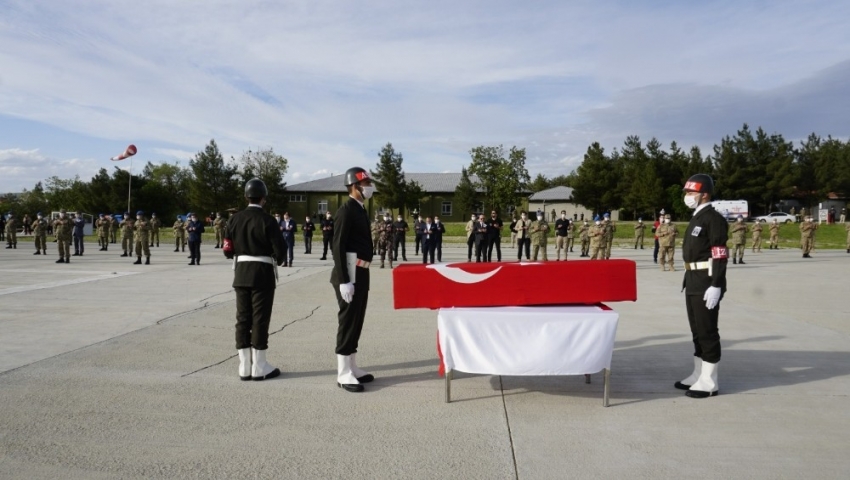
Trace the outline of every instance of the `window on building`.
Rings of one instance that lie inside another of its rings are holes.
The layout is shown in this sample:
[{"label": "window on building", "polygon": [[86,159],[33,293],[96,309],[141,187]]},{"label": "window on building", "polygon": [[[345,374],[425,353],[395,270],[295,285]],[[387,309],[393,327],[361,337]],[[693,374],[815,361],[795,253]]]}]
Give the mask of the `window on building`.
[{"label": "window on building", "polygon": [[301,194],[291,194],[289,197],[289,201],[293,203],[303,203],[307,201],[306,196],[307,195]]},{"label": "window on building", "polygon": [[441,211],[441,216],[451,216],[452,214],[452,203],[450,202],[442,202]]},{"label": "window on building", "polygon": [[318,203],[318,210],[319,214],[324,215],[328,210],[328,201],[326,200],[320,200]]}]

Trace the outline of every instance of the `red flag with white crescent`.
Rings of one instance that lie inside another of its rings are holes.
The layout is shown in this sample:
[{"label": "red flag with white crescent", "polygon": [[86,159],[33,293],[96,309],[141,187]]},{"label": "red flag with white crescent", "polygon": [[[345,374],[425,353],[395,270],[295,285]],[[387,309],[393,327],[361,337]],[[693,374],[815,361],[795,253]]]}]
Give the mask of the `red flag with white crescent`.
[{"label": "red flag with white crescent", "polygon": [[136,146],[131,144],[127,148],[123,153],[117,156],[111,158],[112,161],[119,161],[124,160],[136,154],[137,150]]}]

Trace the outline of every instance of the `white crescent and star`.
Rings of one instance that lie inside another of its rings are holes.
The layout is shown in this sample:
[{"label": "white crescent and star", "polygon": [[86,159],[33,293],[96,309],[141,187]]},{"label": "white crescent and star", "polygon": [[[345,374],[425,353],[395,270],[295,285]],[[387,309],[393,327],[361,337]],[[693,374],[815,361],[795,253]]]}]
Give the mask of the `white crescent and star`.
[{"label": "white crescent and star", "polygon": [[445,264],[437,265],[431,264],[426,267],[434,270],[444,277],[457,283],[468,284],[480,283],[490,278],[503,268],[500,266],[489,272],[478,274],[469,273],[459,268],[450,268],[450,264]]}]

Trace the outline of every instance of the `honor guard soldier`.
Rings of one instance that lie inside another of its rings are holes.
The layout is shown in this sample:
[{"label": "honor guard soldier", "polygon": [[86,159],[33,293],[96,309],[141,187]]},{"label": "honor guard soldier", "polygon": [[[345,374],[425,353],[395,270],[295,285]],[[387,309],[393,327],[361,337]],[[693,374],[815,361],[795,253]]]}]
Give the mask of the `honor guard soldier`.
[{"label": "honor guard soldier", "polygon": [[604,256],[599,258],[600,251],[603,247],[605,230],[602,224],[602,222],[598,215],[594,218],[594,225],[589,228],[588,235],[590,239],[590,248],[591,252],[590,254],[591,260],[595,260],[598,258],[604,259]]},{"label": "honor guard soldier", "polygon": [[146,258],[145,264],[150,265],[150,254],[149,241],[151,228],[150,223],[144,216],[144,212],[140,210],[136,212],[136,219],[134,223],[134,236],[137,261],[133,264],[143,264],[141,259],[143,252]]},{"label": "honor guard soldier", "polygon": [[188,241],[190,250],[190,265],[200,266],[201,252],[202,235],[205,231],[204,222],[198,219],[197,215],[190,212],[188,221],[186,225],[186,229],[188,237]]},{"label": "honor guard soldier", "polygon": [[213,224],[216,242],[215,248],[221,248],[223,245],[224,234],[226,223],[222,217],[220,212],[217,212],[214,219]]},{"label": "honor guard soldier", "polygon": [[581,245],[581,252],[580,257],[589,257],[589,252],[590,243],[589,232],[590,226],[588,221],[584,220],[581,228],[579,232]]},{"label": "honor guard soldier", "polygon": [[744,264],[743,257],[745,249],[746,235],[748,229],[741,215],[738,215],[735,224],[734,222],[730,228],[732,237],[732,242],[734,247],[732,255],[733,259],[733,264]]},{"label": "honor guard soldier", "polygon": [[134,221],[130,216],[130,212],[125,212],[123,217],[119,225],[122,233],[122,248],[124,252],[121,257],[133,256],[134,246]]},{"label": "honor guard soldier", "polygon": [[761,249],[762,242],[761,238],[761,234],[763,230],[763,227],[760,222],[756,222],[752,228],[752,242],[753,240],[752,251],[754,253],[760,253]]},{"label": "honor guard soldier", "polygon": [[56,263],[70,263],[70,247],[72,236],[72,232],[73,226],[70,218],[68,217],[65,209],[61,209],[60,212],[59,217],[53,221],[53,230],[56,238],[58,250],[60,257]]},{"label": "honor guard soldier", "polygon": [[321,225],[323,240],[323,254],[320,260],[326,260],[328,251],[331,246],[333,238],[334,230],[334,221],[331,212],[326,212],[325,217],[322,221]]},{"label": "honor guard soldier", "polygon": [[399,246],[401,247],[402,257],[404,261],[407,261],[405,244],[406,238],[406,233],[409,229],[408,225],[401,214],[397,214],[396,222],[393,224],[395,235],[393,247],[393,260],[398,261]]},{"label": "honor guard soldier", "polygon": [[542,261],[548,261],[547,252],[547,241],[549,226],[544,216],[539,216],[531,225],[529,231],[531,232],[532,254],[532,261],[537,261],[538,253],[542,252]]},{"label": "honor guard soldier", "polygon": [[84,229],[86,223],[81,212],[76,212],[75,216],[72,221],[72,234],[75,251],[74,256],[82,256],[84,252],[84,237],[85,233]]},{"label": "honor guard soldier", "polygon": [[150,222],[149,220],[150,228],[150,247],[153,247],[155,242],[157,248],[159,246],[160,238],[159,233],[161,225],[161,221],[157,216],[155,212],[152,212]]},{"label": "honor guard soldier", "polygon": [[99,244],[101,245],[100,251],[108,251],[109,238],[109,234],[111,226],[111,223],[109,219],[105,218],[104,214],[99,214],[99,217],[97,221],[97,232],[99,240]]},{"label": "honor guard soldier", "polygon": [[634,229],[635,246],[634,249],[637,249],[640,244],[640,249],[644,249],[644,234],[645,236],[646,225],[642,222],[642,218],[639,218],[637,223],[635,224]]},{"label": "honor guard soldier", "polygon": [[719,305],[726,290],[726,270],[728,258],[727,239],[727,223],[724,217],[710,205],[714,185],[711,177],[704,174],[695,174],[686,182],[684,189],[684,204],[695,211],[684,235],[682,253],[686,271],[683,284],[686,295],[686,308],[694,345],[694,369],[691,375],[674,385],[677,389],[687,390],[686,395],[692,398],[704,398],[717,395],[719,391],[717,367],[721,357],[721,347],[718,327]]},{"label": "honor guard soldier", "polygon": [[472,262],[473,249],[476,244],[476,232],[477,216],[472,212],[471,219],[466,223],[465,230],[467,235],[468,257],[468,262]]},{"label": "honor guard soldier", "polygon": [[564,250],[564,260],[567,260],[568,247],[567,244],[567,235],[570,229],[570,220],[566,218],[566,211],[562,209],[561,216],[555,222],[556,244],[557,261],[561,261],[561,250]]},{"label": "honor guard soldier", "polygon": [[378,251],[381,261],[380,269],[385,267],[385,258],[389,255],[389,266],[391,270],[393,267],[393,256],[391,250],[394,236],[392,219],[390,214],[387,212],[384,217],[378,239]]},{"label": "honor guard soldier", "polygon": [[279,376],[281,371],[267,363],[268,335],[275,294],[277,275],[277,266],[281,265],[286,255],[284,242],[279,230],[279,223],[262,209],[268,195],[266,186],[260,179],[255,178],[248,181],[245,186],[245,196],[249,204],[246,209],[232,215],[226,225],[222,245],[224,256],[234,260],[234,275],[233,286],[236,296],[236,319],[235,338],[239,361],[238,374],[241,380],[261,381]]},{"label": "honor guard soldier", "polygon": [[41,212],[38,212],[36,218],[32,224],[32,228],[36,250],[37,250],[33,255],[41,255],[43,250],[45,255],[47,254],[46,249],[46,235],[48,223],[44,218]]},{"label": "honor guard soldier", "polygon": [[7,245],[6,249],[16,249],[17,239],[16,241],[17,225],[17,221],[14,216],[14,212],[8,212],[8,218],[5,224],[5,233],[6,237]]},{"label": "honor guard soldier", "polygon": [[179,252],[181,248],[185,251],[185,236],[184,223],[178,214],[175,221],[173,225],[173,233],[175,240],[175,248],[174,252]]},{"label": "honor guard soldier", "polygon": [[[812,258],[810,254],[814,245],[814,235],[817,227],[809,217],[803,217],[804,221],[800,224],[799,228],[801,233],[801,247],[803,255],[801,256],[804,258]],[[806,209],[802,209],[801,213],[805,210]]]},{"label": "honor guard soldier", "polygon": [[780,227],[777,221],[778,220],[774,218],[769,228],[770,234],[770,244],[769,249],[778,249],[779,231]]},{"label": "honor guard soldier", "polygon": [[312,243],[313,233],[315,230],[315,225],[310,216],[306,216],[302,229],[304,239],[305,247],[305,254],[311,254],[312,248]]},{"label": "honor guard soldier", "polygon": [[525,254],[526,260],[530,260],[530,247],[531,245],[530,230],[531,222],[528,220],[526,211],[521,211],[520,218],[516,223],[513,230],[516,232],[518,261],[521,261],[522,257],[523,249],[525,250]]},{"label": "honor guard soldier", "polygon": [[374,377],[357,366],[356,357],[361,333],[365,317],[369,291],[370,279],[369,269],[374,249],[371,236],[369,219],[364,202],[373,196],[374,189],[367,171],[357,166],[348,170],[345,175],[345,185],[349,194],[349,200],[340,207],[335,216],[335,227],[332,251],[334,263],[330,281],[334,288],[339,308],[338,318],[339,324],[335,351],[337,358],[337,380],[338,386],[349,392],[360,392],[364,390],[363,384],[373,381]]},{"label": "honor guard soldier", "polygon": [[662,271],[667,271],[666,262],[670,267],[670,271],[675,271],[674,264],[675,243],[678,232],[675,226],[671,222],[670,214],[664,216],[663,223],[656,229],[656,234],[658,238],[660,251],[661,267]]}]

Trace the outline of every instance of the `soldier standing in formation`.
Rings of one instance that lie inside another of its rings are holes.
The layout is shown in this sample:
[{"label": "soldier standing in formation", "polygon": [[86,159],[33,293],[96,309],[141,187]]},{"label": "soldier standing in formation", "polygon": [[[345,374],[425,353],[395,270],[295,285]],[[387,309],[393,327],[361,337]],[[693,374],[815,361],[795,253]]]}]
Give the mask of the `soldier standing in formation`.
[{"label": "soldier standing in formation", "polygon": [[130,212],[125,212],[124,216],[120,223],[120,226],[122,234],[122,245],[123,253],[121,257],[133,256],[134,246],[134,220],[130,218]]},{"label": "soldier standing in formation", "polygon": [[116,219],[112,215],[108,215],[109,227],[109,232],[110,242],[114,244],[117,243],[117,233],[119,225]]},{"label": "soldier standing in formation", "polygon": [[152,212],[150,222],[149,220],[150,230],[150,247],[153,247],[155,242],[157,248],[159,247],[160,239],[159,233],[161,225],[161,221],[157,216],[155,212]]},{"label": "soldier standing in formation", "polygon": [[584,219],[582,226],[580,230],[581,252],[580,257],[589,257],[589,249],[590,243],[589,232],[590,226],[588,221]]},{"label": "soldier standing in formation", "polygon": [[745,264],[743,258],[745,247],[747,228],[746,224],[743,222],[743,218],[740,214],[736,220],[736,222],[732,224],[731,228],[732,242],[734,247],[733,254],[733,264]]},{"label": "soldier standing in formation", "polygon": [[599,256],[604,240],[605,230],[599,217],[597,215],[594,220],[594,225],[589,228],[588,233],[590,240],[590,248],[591,252],[590,254],[591,260],[595,260],[598,258],[604,258]]},{"label": "soldier standing in formation", "polygon": [[771,224],[769,228],[770,232],[770,245],[769,249],[778,249],[779,231],[780,227],[776,219],[774,219]]},{"label": "soldier standing in formation", "polygon": [[752,242],[753,240],[752,251],[754,253],[760,253],[761,249],[762,240],[761,239],[761,234],[763,230],[763,227],[760,222],[756,222],[753,226],[752,231]]},{"label": "soldier standing in formation", "polygon": [[567,260],[568,247],[567,236],[570,229],[571,221],[567,219],[565,210],[561,210],[561,217],[555,221],[556,245],[557,262],[561,260],[561,250],[564,250],[564,260]]},{"label": "soldier standing in formation", "polygon": [[803,255],[801,256],[804,258],[812,258],[810,254],[814,246],[814,236],[817,225],[808,217],[804,217],[804,221],[800,224],[799,228],[801,233],[801,246]]},{"label": "soldier standing in formation", "polygon": [[6,249],[16,249],[17,240],[16,239],[17,222],[15,218],[13,212],[9,212],[6,222],[5,226],[5,230],[7,245]]},{"label": "soldier standing in formation", "polygon": [[610,259],[613,243],[614,235],[616,231],[616,224],[610,219],[610,215],[606,213],[605,215],[606,235],[605,259]]},{"label": "soldier standing in formation", "polygon": [[674,224],[672,224],[670,214],[664,216],[664,222],[658,228],[656,232],[659,241],[661,265],[662,271],[668,271],[664,263],[668,263],[670,267],[670,271],[675,271],[674,265],[675,243],[678,232]]},{"label": "soldier standing in formation", "polygon": [[304,224],[302,228],[305,246],[305,254],[311,254],[312,248],[312,243],[313,233],[315,230],[315,225],[310,216],[306,216]]},{"label": "soldier standing in formation", "polygon": [[330,280],[334,288],[339,308],[338,318],[339,324],[335,349],[338,370],[337,381],[339,387],[349,392],[360,392],[364,390],[363,384],[374,380],[374,376],[357,367],[356,356],[366,312],[370,281],[369,267],[371,263],[374,248],[371,242],[369,219],[363,203],[372,196],[374,190],[368,173],[363,168],[355,167],[348,170],[345,175],[345,182],[350,198],[337,212],[335,219],[335,230],[333,244],[334,266]]},{"label": "soldier standing in formation", "polygon": [[190,251],[190,261],[189,265],[200,265],[201,255],[201,251],[202,235],[205,231],[204,222],[198,220],[197,216],[193,213],[190,213],[188,221],[186,225]]},{"label": "soldier standing in formation", "polygon": [[576,231],[575,219],[570,220],[569,227],[567,231],[567,248],[571,254],[573,252],[574,238]]},{"label": "soldier standing in formation", "polygon": [[644,238],[646,227],[646,225],[642,222],[642,218],[639,218],[637,223],[634,227],[635,247],[633,248],[637,249],[640,244],[640,249],[644,249]]},{"label": "soldier standing in formation", "polygon": [[61,209],[58,218],[53,221],[53,230],[56,238],[58,250],[60,258],[56,263],[70,263],[70,246],[73,226],[71,220],[67,215],[65,209]]},{"label": "soldier standing in formation", "polygon": [[528,220],[526,211],[521,211],[520,218],[516,223],[513,230],[516,232],[517,244],[518,262],[522,259],[523,248],[525,251],[526,260],[530,260],[530,248],[531,242],[529,229],[532,223]]},{"label": "soldier standing in formation", "polygon": [[331,212],[326,212],[325,218],[321,221],[321,226],[323,238],[323,254],[320,260],[326,260],[328,251],[331,246],[333,238],[334,230],[334,221]]},{"label": "soldier standing in formation", "polygon": [[174,223],[172,227],[175,241],[175,248],[174,252],[179,252],[181,248],[185,251],[185,236],[184,223],[178,214]]},{"label": "soldier standing in formation", "polygon": [[224,235],[226,223],[222,217],[220,212],[217,212],[214,219],[213,224],[216,242],[215,248],[221,248],[223,245]]},{"label": "soldier standing in formation", "polygon": [[548,261],[547,252],[547,240],[549,228],[548,223],[541,214],[531,225],[529,230],[531,233],[531,242],[533,247],[532,261],[537,261],[538,256],[538,252],[542,250],[542,261]]},{"label": "soldier standing in formation", "polygon": [[391,270],[393,267],[393,255],[391,250],[392,248],[394,234],[391,216],[388,211],[384,217],[378,239],[378,251],[380,256],[381,262],[380,268],[384,268],[387,255],[389,252],[389,266]]},{"label": "soldier standing in formation", "polygon": [[717,395],[719,391],[717,367],[721,357],[721,349],[718,325],[720,302],[726,289],[726,270],[728,259],[726,220],[710,204],[714,184],[710,176],[702,174],[691,176],[685,186],[684,203],[695,212],[686,230],[683,240],[683,258],[686,269],[684,283],[686,294],[686,308],[694,345],[694,370],[690,376],[674,384],[677,389],[687,390],[686,395],[692,398],[705,398]]},{"label": "soldier standing in formation", "polygon": [[373,256],[377,254],[378,242],[382,228],[383,222],[379,215],[376,211],[374,220],[371,225],[371,233],[373,248]]},{"label": "soldier standing in formation", "polygon": [[100,245],[101,245],[100,251],[108,251],[109,237],[111,226],[110,220],[106,218],[103,214],[99,214],[99,217],[97,223],[97,231]]},{"label": "soldier standing in formation", "polygon": [[23,228],[23,235],[27,235],[31,234],[31,223],[32,223],[31,219],[28,214],[25,214],[22,220]]},{"label": "soldier standing in formation", "polygon": [[84,239],[85,231],[84,233],[85,221],[81,212],[76,212],[74,219],[72,221],[72,233],[75,252],[74,256],[82,256],[84,252]]},{"label": "soldier standing in formation", "polygon": [[46,249],[46,234],[48,223],[43,217],[42,213],[38,211],[36,220],[32,224],[32,228],[36,250],[37,250],[33,255],[41,255],[43,250],[45,255],[47,254]]},{"label": "soldier standing in formation", "polygon": [[471,262],[473,253],[473,249],[476,245],[476,230],[477,219],[476,215],[472,212],[471,219],[466,223],[465,230],[467,235],[468,257],[468,262]]},{"label": "soldier standing in formation", "polygon": [[401,214],[399,213],[393,226],[395,235],[393,246],[393,260],[398,261],[399,246],[401,249],[403,261],[407,261],[406,254],[406,233],[409,229],[408,225]]},{"label": "soldier standing in formation", "polygon": [[[248,207],[232,216],[226,226],[222,247],[227,258],[235,258],[233,287],[236,294],[236,316],[235,339],[239,360],[238,373],[240,380],[262,381],[280,375],[280,370],[267,363],[268,335],[276,288],[277,268],[286,257],[285,247],[277,221],[262,210],[268,193],[266,187],[261,180],[255,178],[248,181],[245,186],[245,196],[249,203]],[[203,223],[197,222],[202,229]]]},{"label": "soldier standing in formation", "polygon": [[146,258],[145,264],[150,265],[150,249],[149,243],[151,226],[149,221],[145,219],[144,212],[140,210],[136,212],[136,219],[134,225],[134,231],[135,249],[137,257],[137,261],[133,264],[143,264],[141,259],[143,252]]}]

